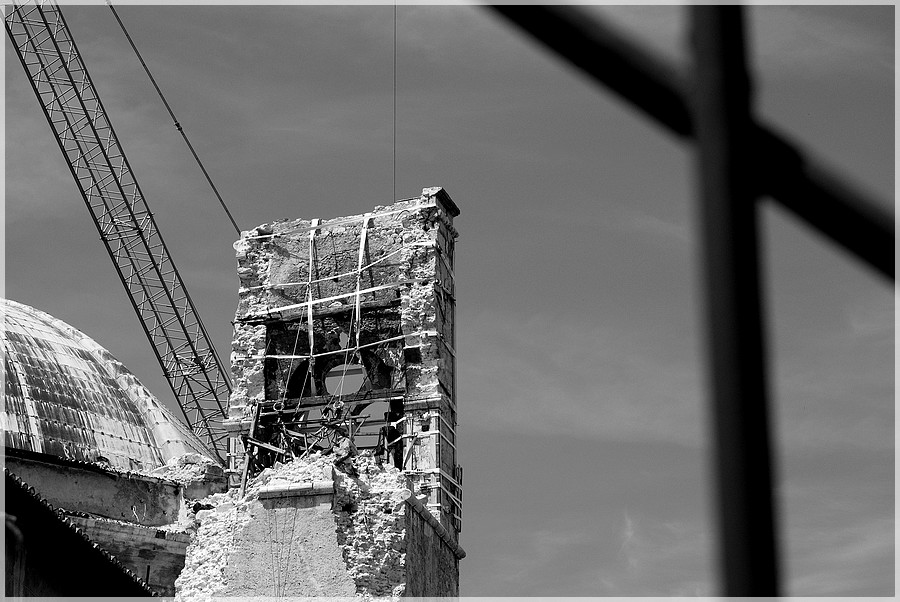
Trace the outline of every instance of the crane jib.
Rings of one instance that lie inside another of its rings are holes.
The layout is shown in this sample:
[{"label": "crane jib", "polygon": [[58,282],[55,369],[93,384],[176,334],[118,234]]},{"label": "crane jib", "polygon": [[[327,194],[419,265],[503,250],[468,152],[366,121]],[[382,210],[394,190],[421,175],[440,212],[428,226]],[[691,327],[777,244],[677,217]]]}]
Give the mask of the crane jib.
[{"label": "crane jib", "polygon": [[224,461],[228,435],[223,427],[232,384],[164,242],[58,6],[47,4],[12,5],[5,17],[5,28],[35,93],[137,316],[189,426]]}]

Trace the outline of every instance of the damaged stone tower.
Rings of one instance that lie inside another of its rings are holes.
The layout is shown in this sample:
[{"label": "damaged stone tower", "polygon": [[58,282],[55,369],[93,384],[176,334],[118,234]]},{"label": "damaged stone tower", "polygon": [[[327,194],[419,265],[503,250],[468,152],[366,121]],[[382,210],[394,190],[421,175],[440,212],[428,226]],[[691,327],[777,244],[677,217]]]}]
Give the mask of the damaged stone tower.
[{"label": "damaged stone tower", "polygon": [[[288,595],[458,596],[458,560],[465,555],[457,542],[461,526],[462,474],[456,458],[456,422],[454,255],[456,205],[442,188],[425,188],[421,196],[354,216],[323,220],[283,220],[245,232],[236,244],[240,290],[232,357],[234,388],[226,423],[233,435],[229,463],[230,484],[243,495],[251,488],[258,493],[258,507],[242,533],[271,526],[273,517],[291,516],[307,526],[314,510],[334,520],[343,563],[329,564],[336,577],[325,586],[320,578],[300,579],[276,593]],[[362,555],[353,542],[372,525],[388,525],[389,549],[368,548]],[[229,589],[229,593],[261,596],[270,593],[245,586]],[[296,468],[324,462],[330,467],[326,472]],[[315,567],[296,566],[292,574],[315,574]],[[278,478],[278,471],[303,476],[298,479]],[[232,583],[247,582],[246,576],[232,578]]]}]

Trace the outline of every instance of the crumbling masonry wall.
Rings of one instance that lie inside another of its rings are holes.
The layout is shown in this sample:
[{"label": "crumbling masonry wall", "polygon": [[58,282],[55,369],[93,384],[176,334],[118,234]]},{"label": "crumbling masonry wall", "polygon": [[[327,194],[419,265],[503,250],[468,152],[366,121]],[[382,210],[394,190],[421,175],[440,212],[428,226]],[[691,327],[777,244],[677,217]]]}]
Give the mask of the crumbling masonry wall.
[{"label": "crumbling masonry wall", "polygon": [[461,525],[462,475],[456,461],[456,383],[454,255],[456,205],[442,188],[426,188],[419,197],[376,208],[367,214],[323,220],[279,220],[243,233],[235,245],[240,285],[231,358],[234,384],[226,426],[231,432],[228,499],[214,500],[196,515],[199,526],[177,585],[177,596],[185,599],[199,595],[356,596],[389,600],[404,596],[457,596],[459,561],[465,554],[457,543]]},{"label": "crumbling masonry wall", "polygon": [[176,583],[176,600],[207,599],[211,597],[364,597],[368,599],[394,600],[404,596],[454,596],[458,591],[458,558],[465,555],[427,509],[412,497],[405,477],[397,468],[379,463],[370,452],[364,452],[352,460],[352,475],[334,468],[332,456],[319,454],[270,467],[248,481],[244,496],[236,489],[204,499],[194,517],[196,532],[187,551],[186,565]]},{"label": "crumbling masonry wall", "polygon": [[460,547],[451,545],[440,537],[439,529],[427,521],[424,513],[414,511],[411,506],[406,512],[405,537],[407,543],[405,551],[405,595],[409,597],[459,597],[458,555],[462,554]]},{"label": "crumbling masonry wall", "polygon": [[[234,487],[244,475],[296,452],[304,426],[298,417],[336,397],[334,370],[355,360],[366,379],[362,389],[339,395],[355,413],[368,416],[356,438],[374,446],[379,425],[389,425],[397,444],[393,450],[395,464],[403,470],[413,490],[455,538],[461,526],[461,472],[456,461],[455,335],[454,242],[458,235],[452,223],[459,210],[443,188],[426,188],[420,197],[378,207],[368,214],[324,220],[280,220],[243,233],[236,245],[240,286],[232,352],[234,386],[226,424],[234,436],[230,467]],[[268,447],[247,448],[247,438],[272,444]]]}]

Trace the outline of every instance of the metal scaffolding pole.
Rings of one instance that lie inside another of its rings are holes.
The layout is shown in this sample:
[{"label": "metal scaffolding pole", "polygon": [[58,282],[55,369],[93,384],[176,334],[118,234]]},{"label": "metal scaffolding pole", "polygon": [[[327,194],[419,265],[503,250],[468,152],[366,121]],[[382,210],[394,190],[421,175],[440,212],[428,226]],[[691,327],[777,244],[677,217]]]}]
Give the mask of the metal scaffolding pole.
[{"label": "metal scaffolding pole", "polygon": [[694,60],[694,116],[699,184],[698,222],[705,307],[707,369],[712,435],[713,469],[716,487],[720,573],[725,596],[778,596],[776,535],[773,499],[765,356],[761,305],[756,190],[753,184],[753,123],[750,110],[751,87],[745,61],[742,15],[740,6],[692,6],[691,11],[691,38]]}]

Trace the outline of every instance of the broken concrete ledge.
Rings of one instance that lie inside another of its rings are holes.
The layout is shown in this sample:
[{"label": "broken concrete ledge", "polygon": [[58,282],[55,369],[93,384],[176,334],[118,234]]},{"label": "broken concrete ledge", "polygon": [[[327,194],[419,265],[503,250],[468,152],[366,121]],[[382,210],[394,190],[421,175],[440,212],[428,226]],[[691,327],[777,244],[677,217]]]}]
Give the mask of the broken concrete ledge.
[{"label": "broken concrete ledge", "polygon": [[310,496],[328,494],[334,494],[334,480],[319,480],[317,481],[279,485],[263,486],[258,491],[258,495],[259,499],[301,496]]},{"label": "broken concrete ledge", "polygon": [[466,557],[466,552],[458,543],[454,541],[449,532],[417,498],[411,492],[407,492],[406,502],[432,527],[438,536],[451,550],[458,560],[460,560]]}]

